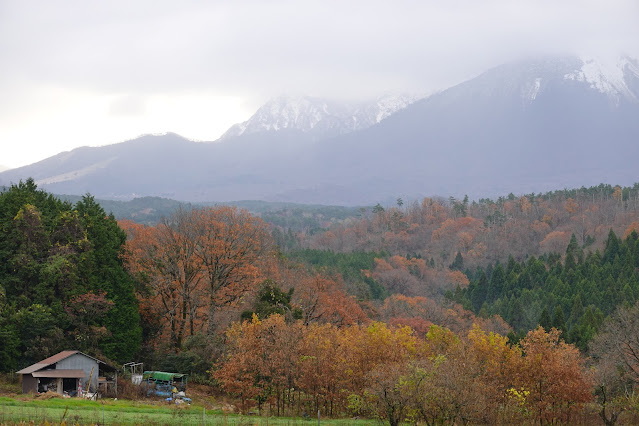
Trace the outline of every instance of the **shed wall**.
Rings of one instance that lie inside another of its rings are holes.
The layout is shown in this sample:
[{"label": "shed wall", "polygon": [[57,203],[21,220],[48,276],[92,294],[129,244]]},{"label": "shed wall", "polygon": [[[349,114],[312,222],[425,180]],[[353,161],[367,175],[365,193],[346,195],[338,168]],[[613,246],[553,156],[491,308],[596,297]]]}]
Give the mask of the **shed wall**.
[{"label": "shed wall", "polygon": [[38,379],[34,377],[30,374],[23,374],[22,377],[22,392],[25,393],[37,393],[37,387]]},{"label": "shed wall", "polygon": [[92,385],[90,391],[97,391],[98,383],[99,367],[97,361],[91,358],[87,357],[80,353],[78,353],[64,359],[56,363],[56,369],[81,369],[85,372],[85,376],[81,380],[83,390],[88,391],[87,382],[92,369],[93,367]]}]

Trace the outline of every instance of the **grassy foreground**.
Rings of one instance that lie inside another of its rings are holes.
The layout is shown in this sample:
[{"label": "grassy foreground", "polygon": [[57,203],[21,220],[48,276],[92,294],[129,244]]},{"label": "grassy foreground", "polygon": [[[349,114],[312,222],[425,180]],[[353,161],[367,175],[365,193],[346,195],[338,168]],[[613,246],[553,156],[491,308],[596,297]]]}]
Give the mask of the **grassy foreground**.
[{"label": "grassy foreground", "polygon": [[[68,424],[106,424],[187,425],[275,425],[309,426],[317,424],[317,419],[261,417],[226,414],[220,411],[209,411],[200,406],[172,406],[160,401],[153,403],[144,403],[122,400],[89,401],[78,399],[66,399],[54,398],[46,400],[32,399],[26,400],[0,396],[0,425],[24,422],[35,424],[59,424],[64,422]],[[322,419],[320,424],[333,425],[367,425],[376,423],[371,421],[344,419],[340,420]]]}]

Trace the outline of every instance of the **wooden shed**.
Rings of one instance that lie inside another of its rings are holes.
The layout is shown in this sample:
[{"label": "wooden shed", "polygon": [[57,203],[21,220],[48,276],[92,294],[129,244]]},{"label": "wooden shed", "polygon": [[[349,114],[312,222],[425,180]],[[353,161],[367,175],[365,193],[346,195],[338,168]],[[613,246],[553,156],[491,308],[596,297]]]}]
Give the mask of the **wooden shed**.
[{"label": "wooden shed", "polygon": [[115,369],[104,362],[78,351],[64,351],[16,372],[22,376],[22,387],[23,393],[35,393],[53,391],[60,394],[67,393],[72,396],[78,395],[80,390],[87,392],[96,392],[98,388],[98,378],[104,370],[115,371]]}]

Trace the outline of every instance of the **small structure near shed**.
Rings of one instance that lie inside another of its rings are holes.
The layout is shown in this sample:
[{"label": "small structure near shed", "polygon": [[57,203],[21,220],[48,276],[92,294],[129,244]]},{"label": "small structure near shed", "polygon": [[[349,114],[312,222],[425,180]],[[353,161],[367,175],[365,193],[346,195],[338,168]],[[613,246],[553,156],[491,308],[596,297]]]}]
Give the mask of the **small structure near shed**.
[{"label": "small structure near shed", "polygon": [[124,372],[125,376],[127,373],[127,369],[130,370],[131,378],[132,383],[136,385],[141,385],[143,378],[143,363],[134,362],[130,362],[123,365]]},{"label": "small structure near shed", "polygon": [[[100,373],[107,372],[114,373],[117,381],[117,370],[113,367],[104,362],[78,351],[64,351],[16,372],[22,376],[22,387],[23,393],[37,393],[51,391],[72,396],[80,395],[81,391],[97,392]],[[102,382],[108,382],[105,377]]]},{"label": "small structure near shed", "polygon": [[147,395],[153,394],[157,396],[172,397],[173,395],[186,390],[187,380],[187,375],[185,374],[156,371],[145,371],[143,374],[143,382],[147,387]]}]

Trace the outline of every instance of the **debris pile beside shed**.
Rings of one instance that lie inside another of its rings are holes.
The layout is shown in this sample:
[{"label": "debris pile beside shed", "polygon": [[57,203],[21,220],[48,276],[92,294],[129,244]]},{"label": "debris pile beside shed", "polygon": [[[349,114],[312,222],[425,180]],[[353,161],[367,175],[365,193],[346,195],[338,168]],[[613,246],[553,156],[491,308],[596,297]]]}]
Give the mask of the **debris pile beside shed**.
[{"label": "debris pile beside shed", "polygon": [[174,399],[179,398],[190,403],[190,399],[185,397],[185,394],[188,378],[187,374],[156,371],[145,371],[143,374],[143,383],[147,388],[147,395],[154,395]]}]

